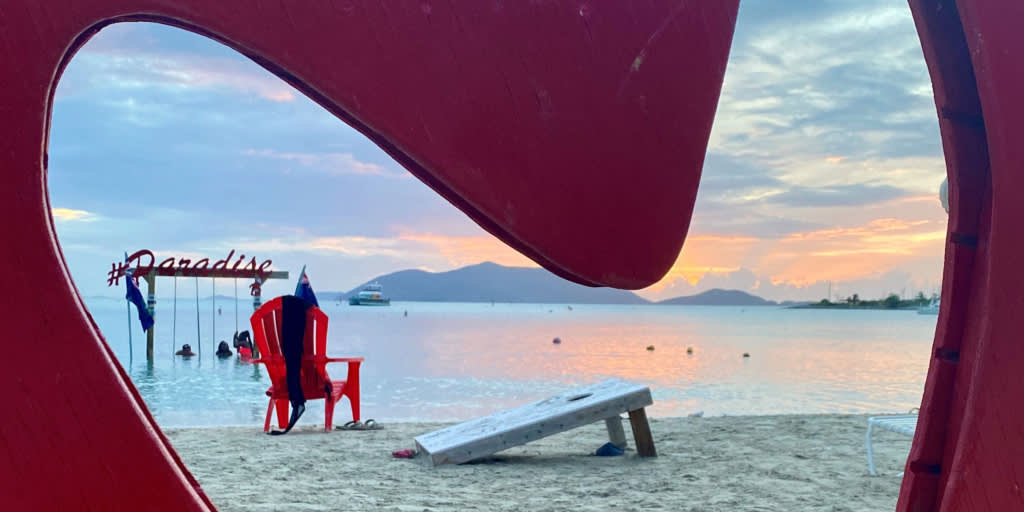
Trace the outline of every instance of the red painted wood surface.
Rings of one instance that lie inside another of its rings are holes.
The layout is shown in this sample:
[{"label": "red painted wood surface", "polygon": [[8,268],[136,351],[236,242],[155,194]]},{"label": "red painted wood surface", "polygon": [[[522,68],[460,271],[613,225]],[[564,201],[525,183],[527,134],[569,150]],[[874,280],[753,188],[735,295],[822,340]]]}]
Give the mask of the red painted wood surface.
[{"label": "red painted wood surface", "polygon": [[[60,69],[94,30],[112,21],[147,20],[177,25],[220,40],[277,73],[389,152],[396,160],[495,235],[560,275],[585,283],[635,288],[657,280],[674,260],[687,229],[706,141],[718,94],[737,7],[735,1],[528,1],[382,2],[344,1],[289,4],[259,1],[66,0],[62,1],[7,0],[0,5],[0,214],[0,237],[7,242],[0,262],[20,271],[8,275],[0,302],[6,357],[18,363],[0,376],[9,415],[0,424],[0,493],[7,508],[35,510],[206,510],[212,507],[156,426],[131,383],[100,336],[69,279],[48,212],[44,151],[53,92]],[[1016,122],[1024,113],[1020,91],[1024,90],[1024,3],[1014,0],[910,0],[933,81],[949,174],[952,209],[943,287],[943,304],[918,428],[898,506],[900,511],[1023,510],[1024,416],[1018,404],[1024,392],[1024,345],[1019,341],[1024,300],[1024,243],[1021,231],[1024,148]]]},{"label": "red painted wood surface", "polygon": [[410,171],[492,233],[556,273],[583,283],[638,288],[658,280],[675,260],[686,233],[730,45],[739,0],[576,0],[329,1],[291,2],[260,0],[4,0],[0,5],[0,237],[5,243],[0,262],[17,271],[5,279],[0,305],[5,359],[18,362],[0,375],[7,415],[0,422],[0,491],[6,510],[207,510],[213,508],[167,442],[100,335],[73,286],[54,234],[46,188],[46,144],[53,94],[61,69],[94,32],[110,22],[140,20],[176,25],[221,41],[271,70],[374,141]]},{"label": "red painted wood surface", "polygon": [[1019,198],[1024,188],[1024,138],[1017,122],[1024,117],[1024,32],[1024,3],[1016,0],[910,0],[933,84],[949,178],[951,207],[941,307],[919,424],[908,461],[898,506],[900,512],[935,511],[1024,511],[1024,410],[1021,405],[1024,394],[1024,344],[1021,339],[1024,310],[1024,202]]}]

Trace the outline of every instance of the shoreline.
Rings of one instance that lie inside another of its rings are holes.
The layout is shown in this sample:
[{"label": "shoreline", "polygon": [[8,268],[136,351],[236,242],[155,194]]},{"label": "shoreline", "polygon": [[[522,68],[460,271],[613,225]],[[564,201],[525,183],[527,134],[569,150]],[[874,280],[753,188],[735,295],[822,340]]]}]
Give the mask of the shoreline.
[{"label": "shoreline", "polygon": [[[894,509],[911,437],[882,430],[873,434],[877,478],[867,475],[865,436],[868,415],[842,415],[834,414],[651,418],[651,428],[659,457],[642,460],[631,448],[623,457],[597,457],[589,455],[608,440],[603,422],[551,436],[466,465],[430,468],[414,460],[392,458],[391,451],[414,447],[413,438],[453,423],[383,422],[380,430],[322,432],[313,424],[302,424],[286,436],[267,437],[258,426],[169,428],[163,430],[212,501],[223,511],[262,510],[389,510],[393,511],[460,510],[693,510],[717,512],[751,510],[838,510],[858,512]],[[625,428],[630,448],[635,446],[628,423]]]},{"label": "shoreline", "polygon": [[867,306],[836,304],[828,305],[810,304],[803,305],[794,305],[785,307],[785,309],[818,309],[831,310],[835,309],[844,310],[871,310],[894,311],[915,311],[925,306],[904,306],[896,307],[874,306]]},{"label": "shoreline", "polygon": [[[688,420],[733,418],[747,418],[752,419],[763,418],[802,417],[861,417],[865,419],[874,416],[897,415],[907,414],[905,409],[867,413],[859,412],[822,412],[763,414],[752,413],[735,414],[727,413],[711,414],[699,411],[683,416],[660,416],[652,415],[649,407],[647,413],[649,421],[666,421],[670,422]],[[262,430],[263,417],[259,417],[247,423],[231,424],[161,425],[157,424],[163,432],[178,431],[229,429],[249,430],[254,429]],[[414,425],[437,425],[441,428],[474,419],[476,417],[449,421],[425,419],[402,419],[388,418],[378,419],[364,414],[362,420],[373,419],[378,423],[401,426]],[[316,408],[317,402],[313,401],[311,406],[307,405],[307,411],[295,429],[313,429],[316,425],[323,426],[323,410]],[[335,425],[336,429],[344,423],[336,420]],[[271,428],[277,428],[275,419]],[[630,430],[628,425],[624,423],[626,430]]]}]

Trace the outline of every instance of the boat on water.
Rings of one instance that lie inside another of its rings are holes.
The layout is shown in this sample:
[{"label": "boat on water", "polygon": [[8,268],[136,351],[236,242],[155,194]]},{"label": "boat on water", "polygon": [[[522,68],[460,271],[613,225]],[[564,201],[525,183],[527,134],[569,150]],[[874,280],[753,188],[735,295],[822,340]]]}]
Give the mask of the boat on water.
[{"label": "boat on water", "polygon": [[927,315],[938,315],[940,307],[940,299],[934,299],[927,305],[921,307],[917,309],[918,314]]},{"label": "boat on water", "polygon": [[383,295],[382,286],[378,283],[366,284],[356,295],[349,297],[349,305],[382,306],[386,306],[390,305],[390,299]]}]

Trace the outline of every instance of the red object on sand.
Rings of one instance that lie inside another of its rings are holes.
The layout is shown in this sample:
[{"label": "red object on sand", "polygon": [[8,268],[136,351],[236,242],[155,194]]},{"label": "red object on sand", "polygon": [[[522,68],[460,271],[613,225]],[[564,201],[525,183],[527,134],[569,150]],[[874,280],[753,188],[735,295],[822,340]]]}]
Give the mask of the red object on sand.
[{"label": "red object on sand", "polygon": [[[318,307],[310,306],[306,313],[306,325],[303,342],[302,383],[303,394],[307,400],[326,399],[325,414],[325,433],[332,429],[335,404],[345,396],[349,399],[354,422],[360,419],[359,369],[364,357],[330,358],[326,356],[328,317]],[[286,381],[285,359],[282,350],[282,299],[277,297],[262,305],[250,318],[254,339],[262,357],[251,362],[265,365],[272,385],[266,392],[269,401],[264,430],[269,432],[272,415],[276,407],[279,427],[284,430],[289,420],[289,396]],[[346,380],[331,380],[326,370],[327,363],[349,363]],[[329,382],[331,391],[329,395],[325,393],[325,387]]]},{"label": "red object on sand", "polygon": [[[597,0],[398,2],[343,0],[316,2],[253,2],[246,0],[3,0],[0,11],[0,239],[5,243],[0,262],[10,268],[3,289],[34,292],[0,294],[0,321],[8,367],[0,376],[7,411],[17,415],[0,423],[0,495],[8,510],[212,510],[212,506],[161,432],[78,297],[57,243],[46,190],[48,128],[57,78],[73,54],[100,28],[116,21],[153,21],[178,26],[223,42],[277,74],[367,136],[418,177],[492,233],[552,271],[582,283],[638,288],[658,280],[674,261],[687,230],[735,20],[738,0]],[[1024,294],[1024,241],[1020,227],[1024,214],[1024,146],[1019,122],[1024,116],[1024,3],[1019,0],[910,0],[933,81],[948,171],[951,209],[941,309],[920,419],[898,505],[900,511],[1024,510],[1024,410],[1015,406],[1024,392]]]},{"label": "red object on sand", "polygon": [[396,458],[410,459],[415,457],[416,453],[413,449],[403,449],[397,450],[392,452],[393,457]]}]

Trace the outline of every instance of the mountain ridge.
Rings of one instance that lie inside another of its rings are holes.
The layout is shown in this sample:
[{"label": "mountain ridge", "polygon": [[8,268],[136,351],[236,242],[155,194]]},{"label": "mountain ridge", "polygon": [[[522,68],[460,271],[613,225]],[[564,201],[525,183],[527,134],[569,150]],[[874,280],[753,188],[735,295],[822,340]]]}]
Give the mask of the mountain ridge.
[{"label": "mountain ridge", "polygon": [[506,267],[490,261],[443,272],[431,272],[415,269],[402,270],[379,276],[345,292],[330,291],[316,292],[321,301],[346,300],[370,283],[381,283],[385,296],[395,301],[438,302],[490,302],[513,303],[663,305],[681,304],[688,305],[735,305],[739,306],[774,305],[778,303],[738,290],[713,289],[694,295],[667,299],[660,301],[650,301],[630,291],[607,288],[592,288],[567,281],[542,268],[530,267]]},{"label": "mountain ridge", "polygon": [[659,305],[701,305],[724,306],[766,306],[777,305],[777,303],[743,291],[737,290],[729,290],[716,288],[689,296],[681,296],[663,300],[655,303]]}]

